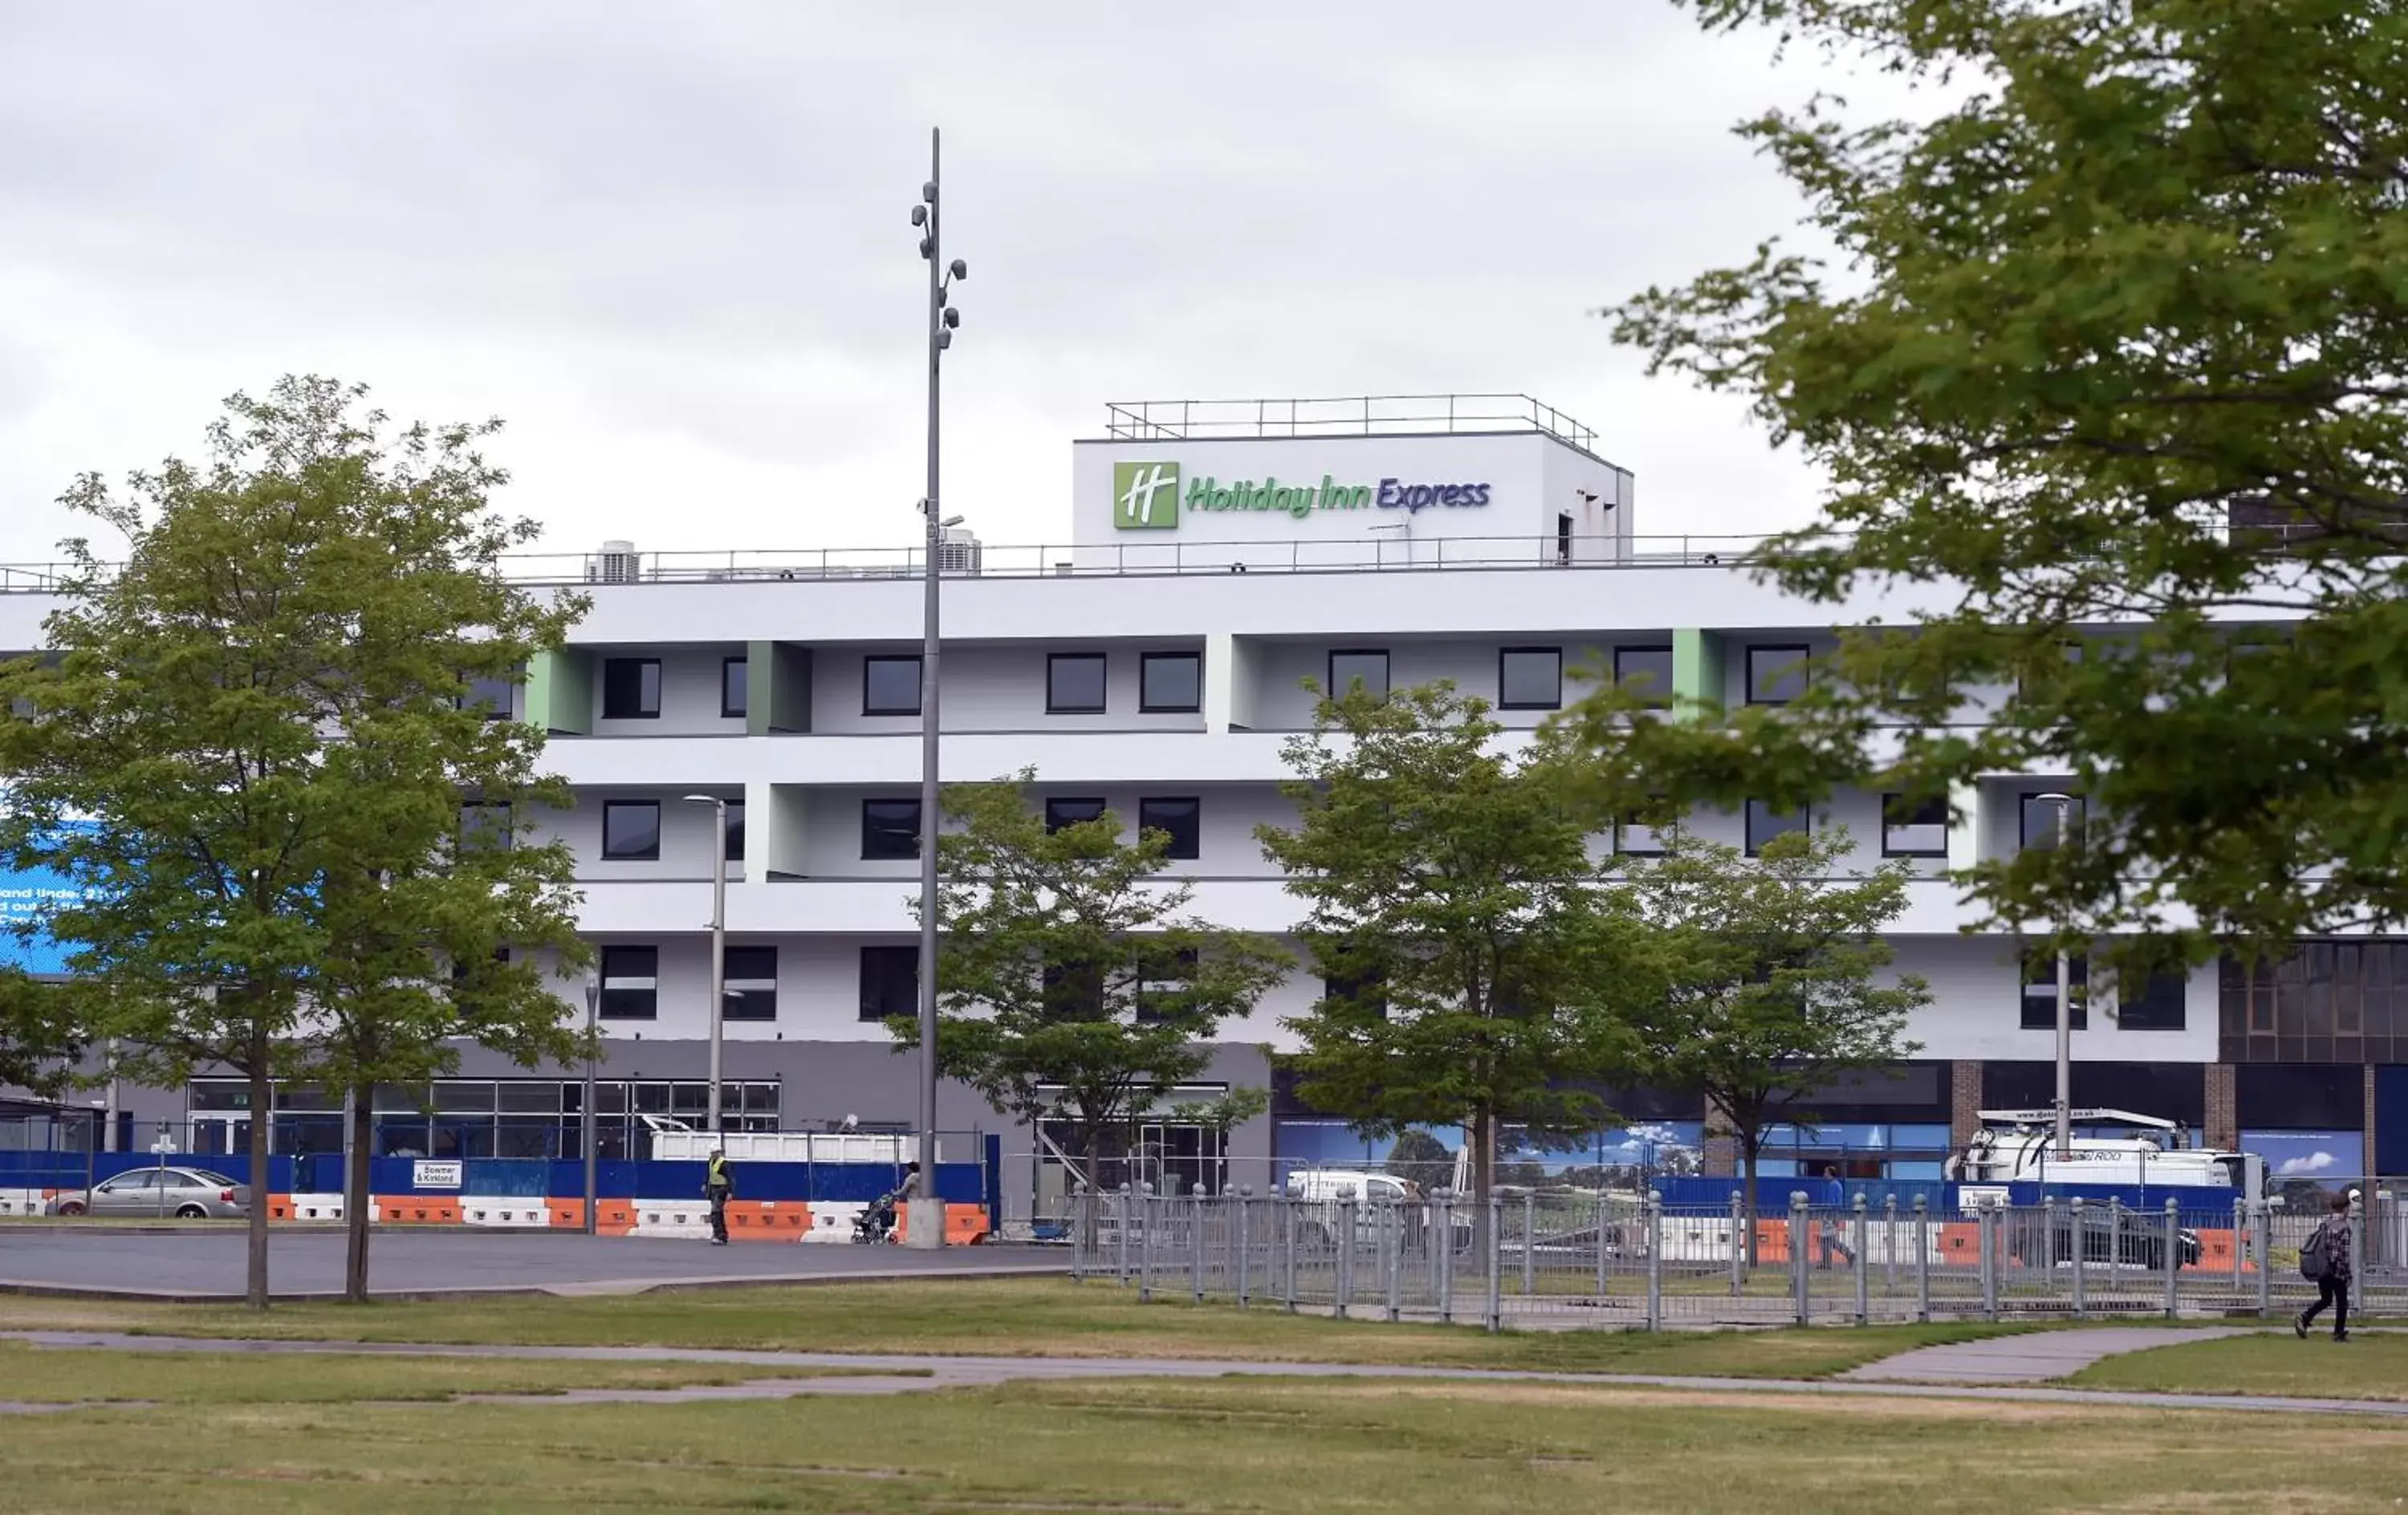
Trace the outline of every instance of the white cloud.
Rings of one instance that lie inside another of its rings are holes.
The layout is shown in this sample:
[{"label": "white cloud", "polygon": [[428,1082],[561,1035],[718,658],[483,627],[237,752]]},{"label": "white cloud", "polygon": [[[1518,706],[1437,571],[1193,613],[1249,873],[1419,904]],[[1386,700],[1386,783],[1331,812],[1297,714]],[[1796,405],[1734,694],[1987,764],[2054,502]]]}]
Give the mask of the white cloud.
[{"label": "white cloud", "polygon": [[2319,1151],[2283,1160],[2277,1166],[2277,1176],[2305,1176],[2330,1170],[2338,1165],[2339,1159],[2330,1151]]}]

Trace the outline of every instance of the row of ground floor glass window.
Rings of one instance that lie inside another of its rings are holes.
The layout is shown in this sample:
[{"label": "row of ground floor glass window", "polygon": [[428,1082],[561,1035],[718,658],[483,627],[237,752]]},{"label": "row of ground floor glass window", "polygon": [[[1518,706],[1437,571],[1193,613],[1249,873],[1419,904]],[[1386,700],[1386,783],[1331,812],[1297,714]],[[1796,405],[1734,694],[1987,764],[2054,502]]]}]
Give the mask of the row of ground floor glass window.
[{"label": "row of ground floor glass window", "polygon": [[[373,1093],[373,1141],[378,1156],[445,1158],[565,1158],[581,1154],[584,1083],[555,1079],[450,1079],[427,1085],[379,1085]],[[642,1116],[671,1118],[700,1128],[708,1116],[708,1084],[700,1080],[598,1079],[595,1086],[596,1147],[604,1159],[645,1156]],[[251,1116],[249,1086],[240,1080],[203,1079],[191,1085],[186,1132],[175,1134],[183,1149],[202,1155],[247,1151]],[[271,1120],[270,1150],[281,1154],[304,1155],[340,1152],[344,1146],[342,1102],[315,1088],[280,1088]],[[776,1080],[727,1081],[722,1083],[723,1124],[731,1131],[781,1130],[781,1086]]]}]

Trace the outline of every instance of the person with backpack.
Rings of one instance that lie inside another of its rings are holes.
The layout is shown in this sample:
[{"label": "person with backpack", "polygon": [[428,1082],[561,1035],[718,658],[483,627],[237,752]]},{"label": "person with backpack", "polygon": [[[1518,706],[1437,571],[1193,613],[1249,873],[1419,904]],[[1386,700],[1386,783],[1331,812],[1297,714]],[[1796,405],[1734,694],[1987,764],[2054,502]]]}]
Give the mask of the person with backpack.
[{"label": "person with backpack", "polygon": [[2329,1306],[2334,1310],[2332,1338],[2336,1343],[2350,1340],[2347,1329],[2348,1297],[2353,1273],[2350,1197],[2345,1193],[2332,1195],[2329,1212],[2301,1248],[2300,1267],[2302,1277],[2318,1284],[2319,1299],[2294,1319],[2295,1334],[2304,1340],[2315,1318]]}]

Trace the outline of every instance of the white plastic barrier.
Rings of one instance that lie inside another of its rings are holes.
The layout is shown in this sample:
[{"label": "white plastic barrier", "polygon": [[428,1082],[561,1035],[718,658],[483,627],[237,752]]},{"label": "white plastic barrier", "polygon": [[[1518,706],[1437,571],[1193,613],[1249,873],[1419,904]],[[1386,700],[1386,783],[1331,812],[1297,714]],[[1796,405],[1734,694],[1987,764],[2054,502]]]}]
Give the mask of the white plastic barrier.
[{"label": "white plastic barrier", "polygon": [[462,1223],[468,1225],[508,1228],[548,1228],[552,1222],[550,1207],[545,1199],[518,1196],[463,1194],[458,1201]]}]

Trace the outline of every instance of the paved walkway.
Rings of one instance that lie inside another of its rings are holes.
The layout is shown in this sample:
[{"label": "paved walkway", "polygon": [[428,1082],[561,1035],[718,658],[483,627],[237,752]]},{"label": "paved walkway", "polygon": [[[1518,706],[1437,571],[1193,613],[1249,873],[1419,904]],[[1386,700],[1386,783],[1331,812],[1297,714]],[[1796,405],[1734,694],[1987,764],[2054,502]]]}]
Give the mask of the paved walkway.
[{"label": "paved walkway", "polygon": [[1841,1376],[1845,1382],[1935,1382],[1993,1384],[2037,1383],[2065,1379],[2114,1355],[2253,1333],[2240,1328],[2165,1328],[2101,1327],[2029,1333],[1917,1349],[1852,1369]]},{"label": "paved walkway", "polygon": [[[561,1395],[463,1395],[482,1404],[674,1403],[735,1399],[776,1399],[822,1394],[888,1394],[1026,1381],[1242,1378],[1550,1383],[1603,1388],[1656,1388],[1717,1394],[1943,1399],[2230,1412],[2364,1416],[2408,1421],[2408,1402],[2329,1400],[2253,1395],[2211,1396],[2044,1388],[2028,1385],[1911,1383],[1860,1379],[1802,1380],[1168,1359],[922,1356],[630,1347],[460,1346],[168,1337],[91,1332],[0,1332],[0,1337],[57,1349],[168,1352],[382,1355],[611,1362],[673,1362],[764,1368],[770,1376],[738,1384],[664,1390],[594,1390]],[[2191,1338],[2193,1332],[2148,1332],[2156,1346]],[[779,1371],[841,1375],[812,1378],[774,1377]]]}]

